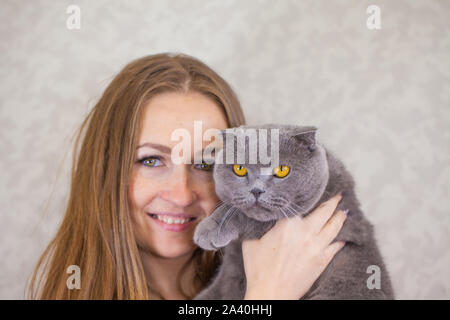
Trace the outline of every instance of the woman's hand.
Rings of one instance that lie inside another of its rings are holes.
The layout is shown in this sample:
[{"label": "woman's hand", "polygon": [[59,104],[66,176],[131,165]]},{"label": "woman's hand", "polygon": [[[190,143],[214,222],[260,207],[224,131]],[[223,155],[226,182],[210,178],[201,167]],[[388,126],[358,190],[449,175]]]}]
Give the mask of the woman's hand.
[{"label": "woman's hand", "polygon": [[292,218],[279,220],[274,227],[262,237],[256,240],[245,240],[242,247],[247,284],[247,289],[244,299],[248,300],[261,299],[300,299],[311,287],[335,255],[345,244],[344,242],[332,242],[339,232],[347,216],[345,212],[340,210],[334,216],[333,213],[342,197],[337,195],[318,207],[306,217],[302,219]]}]

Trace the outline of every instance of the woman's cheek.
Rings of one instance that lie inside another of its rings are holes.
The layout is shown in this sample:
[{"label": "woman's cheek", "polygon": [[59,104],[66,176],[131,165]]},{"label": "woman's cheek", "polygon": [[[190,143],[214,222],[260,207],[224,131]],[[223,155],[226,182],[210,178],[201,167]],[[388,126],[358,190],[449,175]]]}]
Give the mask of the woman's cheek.
[{"label": "woman's cheek", "polygon": [[201,188],[198,193],[200,194],[200,198],[202,202],[202,206],[207,215],[210,215],[220,200],[216,194],[214,189],[215,185],[212,173],[202,173],[202,175],[198,177],[197,185],[202,187]]},{"label": "woman's cheek", "polygon": [[129,197],[133,208],[136,209],[142,207],[143,189],[143,182],[137,170],[134,170],[132,176],[130,180],[129,191]]},{"label": "woman's cheek", "polygon": [[132,178],[130,180],[130,197],[134,208],[141,209],[150,203],[154,197],[158,194],[159,186],[164,185],[164,182],[161,181],[161,177],[150,171],[152,169],[146,168],[140,168],[138,167],[133,170]]}]

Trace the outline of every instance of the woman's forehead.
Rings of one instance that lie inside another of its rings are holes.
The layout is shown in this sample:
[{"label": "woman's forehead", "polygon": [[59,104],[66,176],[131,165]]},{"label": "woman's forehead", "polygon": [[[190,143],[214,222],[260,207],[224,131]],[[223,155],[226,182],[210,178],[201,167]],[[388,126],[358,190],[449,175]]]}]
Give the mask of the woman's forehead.
[{"label": "woman's forehead", "polygon": [[206,130],[215,129],[221,130],[227,128],[227,120],[224,111],[211,99],[199,93],[194,92],[182,93],[166,93],[160,94],[152,98],[144,107],[142,127],[139,143],[154,142],[169,145],[176,144],[176,141],[171,141],[172,135],[176,135],[180,130],[190,134],[192,140],[195,134],[204,134]]}]

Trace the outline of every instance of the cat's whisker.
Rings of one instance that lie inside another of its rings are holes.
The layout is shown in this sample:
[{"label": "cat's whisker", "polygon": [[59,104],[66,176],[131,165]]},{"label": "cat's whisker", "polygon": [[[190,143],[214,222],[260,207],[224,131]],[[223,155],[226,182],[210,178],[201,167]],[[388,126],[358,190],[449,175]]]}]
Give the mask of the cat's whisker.
[{"label": "cat's whisker", "polygon": [[294,215],[297,215],[297,213],[295,209],[293,208],[288,204],[285,208]]},{"label": "cat's whisker", "polygon": [[221,200],[219,200],[214,207],[211,212],[211,213],[218,209],[222,206],[226,206],[231,204],[228,204],[228,203]]},{"label": "cat's whisker", "polygon": [[288,201],[285,199],[281,197],[272,197],[270,200],[273,202],[281,203],[286,204]]},{"label": "cat's whisker", "polygon": [[270,204],[271,205],[275,206],[276,207],[281,207],[285,206],[285,203],[283,203],[271,201]]},{"label": "cat's whisker", "polygon": [[282,208],[279,208],[280,210],[287,219],[289,219],[289,217],[284,211]]},{"label": "cat's whisker", "polygon": [[292,209],[296,211],[296,215],[299,215],[303,217],[304,215],[305,214],[300,214],[300,212],[304,211],[304,208],[303,208],[295,203],[294,202],[290,202],[289,204]]},{"label": "cat's whisker", "polygon": [[224,222],[227,218],[230,212],[234,207],[235,206],[230,206],[230,208],[228,208],[227,212],[226,212],[219,223],[219,227],[218,232],[219,234],[220,229],[222,226]]},{"label": "cat's whisker", "polygon": [[217,238],[219,238],[222,227],[230,220],[234,213],[236,213],[238,210],[239,209],[233,206],[226,212],[226,213],[222,219],[219,225],[219,227],[217,233]]},{"label": "cat's whisker", "polygon": [[223,204],[219,204],[214,207],[211,212],[211,213],[223,206],[225,205],[222,203]]},{"label": "cat's whisker", "polygon": [[235,207],[237,205],[238,206],[244,204],[246,202],[244,198],[240,200],[244,200],[242,201],[237,201],[237,200],[233,202]]},{"label": "cat's whisker", "polygon": [[288,211],[290,215],[295,216],[296,216],[296,212],[289,207],[290,206],[285,206],[284,208]]},{"label": "cat's whisker", "polygon": [[298,216],[298,212],[292,208],[292,207],[288,205],[289,206],[284,207],[291,212],[292,212],[292,216],[298,219],[302,219]]},{"label": "cat's whisker", "polygon": [[231,219],[232,219],[233,215],[239,211],[240,210],[236,207],[233,208],[233,209],[226,220],[224,222],[219,228],[217,236],[218,235],[219,237],[221,229],[226,227],[226,226]]},{"label": "cat's whisker", "polygon": [[302,208],[294,202],[289,202],[289,206],[290,205],[295,209],[296,206],[299,210],[300,209]]}]

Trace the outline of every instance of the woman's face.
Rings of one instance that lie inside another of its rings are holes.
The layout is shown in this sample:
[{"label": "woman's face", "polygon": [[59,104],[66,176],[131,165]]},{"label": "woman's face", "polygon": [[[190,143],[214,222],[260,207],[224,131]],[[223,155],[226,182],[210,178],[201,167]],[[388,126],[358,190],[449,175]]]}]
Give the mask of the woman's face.
[{"label": "woman's face", "polygon": [[[192,147],[190,155],[194,154],[194,121],[201,121],[202,126],[201,139],[204,131],[214,128],[221,130],[227,127],[226,117],[222,109],[206,96],[196,92],[182,93],[171,92],[154,96],[147,104],[144,109],[142,127],[136,152],[136,158],[129,186],[129,196],[132,206],[132,217],[136,239],[140,250],[162,257],[169,258],[179,257],[192,252],[196,247],[192,240],[196,225],[204,218],[211,213],[219,200],[214,191],[212,172],[207,166],[200,164],[194,164],[193,157],[190,164],[174,164],[171,160],[171,150],[175,145],[179,145],[181,141],[172,141],[171,136],[173,131],[181,128],[190,133]],[[206,147],[211,141],[202,141],[202,148]]]}]

